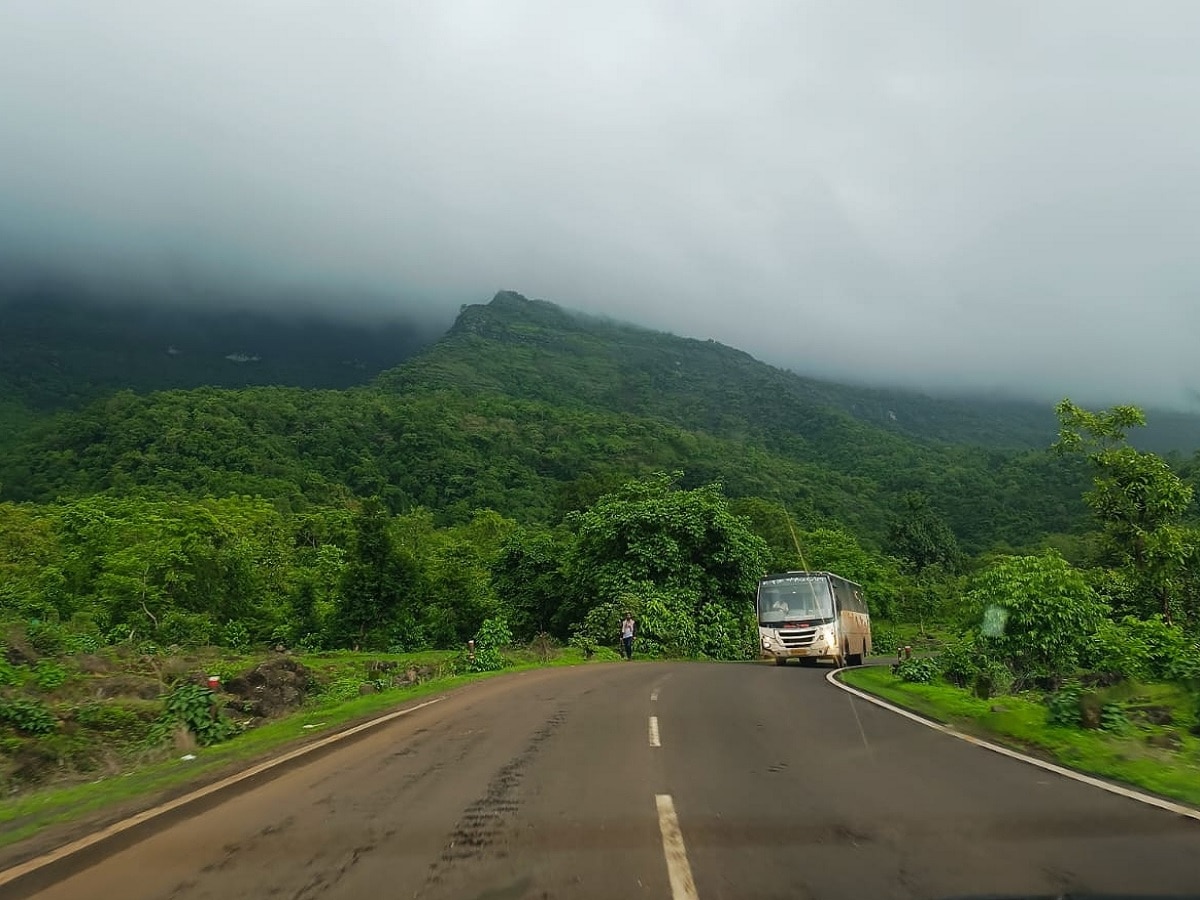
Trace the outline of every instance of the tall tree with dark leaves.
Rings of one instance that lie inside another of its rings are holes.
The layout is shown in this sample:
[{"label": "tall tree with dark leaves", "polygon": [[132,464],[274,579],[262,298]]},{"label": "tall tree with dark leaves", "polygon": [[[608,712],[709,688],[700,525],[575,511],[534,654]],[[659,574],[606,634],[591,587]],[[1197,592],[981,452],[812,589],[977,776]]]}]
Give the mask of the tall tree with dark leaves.
[{"label": "tall tree with dark leaves", "polygon": [[404,608],[406,599],[416,587],[416,573],[394,546],[389,530],[389,516],[379,499],[364,501],[355,521],[355,536],[338,601],[333,629],[334,640],[343,646],[378,649],[388,646],[392,632],[399,624],[398,619]]},{"label": "tall tree with dark leaves", "polygon": [[952,572],[958,568],[961,558],[961,554],[955,536],[943,518],[931,506],[927,497],[919,492],[908,492],[901,499],[901,512],[893,521],[889,530],[890,543],[894,552],[909,563],[918,574],[934,564]]},{"label": "tall tree with dark leaves", "polygon": [[1100,527],[1108,565],[1120,570],[1132,582],[1133,596],[1124,599],[1132,608],[1125,610],[1144,617],[1158,611],[1169,621],[1182,611],[1183,588],[1190,562],[1196,556],[1197,535],[1183,523],[1193,499],[1193,488],[1182,480],[1160,456],[1130,447],[1125,436],[1128,429],[1145,425],[1145,415],[1138,407],[1125,405],[1093,413],[1065,399],[1056,408],[1061,430],[1055,448],[1059,453],[1083,455],[1093,472],[1093,487],[1084,497]]}]

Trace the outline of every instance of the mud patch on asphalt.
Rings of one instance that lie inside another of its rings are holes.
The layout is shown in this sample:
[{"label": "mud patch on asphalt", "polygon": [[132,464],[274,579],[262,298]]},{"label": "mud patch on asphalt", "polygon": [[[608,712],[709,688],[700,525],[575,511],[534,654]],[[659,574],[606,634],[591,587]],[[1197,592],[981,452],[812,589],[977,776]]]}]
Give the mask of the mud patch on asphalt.
[{"label": "mud patch on asphalt", "polygon": [[566,720],[566,711],[560,708],[534,733],[523,750],[496,772],[481,797],[467,807],[456,824],[438,860],[431,864],[426,888],[436,884],[455,866],[491,855],[499,856],[504,855],[495,848],[520,807],[520,788],[528,767],[540,751],[542,746]]}]

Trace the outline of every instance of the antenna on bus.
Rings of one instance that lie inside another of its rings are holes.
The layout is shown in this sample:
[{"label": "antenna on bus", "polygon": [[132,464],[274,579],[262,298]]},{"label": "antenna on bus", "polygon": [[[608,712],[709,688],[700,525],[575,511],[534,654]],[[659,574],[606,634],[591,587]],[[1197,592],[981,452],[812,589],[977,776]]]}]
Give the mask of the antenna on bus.
[{"label": "antenna on bus", "polygon": [[785,506],[783,508],[791,536],[803,567],[804,571],[810,571],[805,559],[795,530],[790,515]]}]

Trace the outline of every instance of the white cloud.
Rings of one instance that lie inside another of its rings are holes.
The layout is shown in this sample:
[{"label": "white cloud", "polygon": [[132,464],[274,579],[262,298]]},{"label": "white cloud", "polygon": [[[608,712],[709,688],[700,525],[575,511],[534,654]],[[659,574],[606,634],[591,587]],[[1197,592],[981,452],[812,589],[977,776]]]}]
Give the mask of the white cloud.
[{"label": "white cloud", "polygon": [[1190,244],[1200,225],[1199,6],[1188,2],[932,2],[560,3],[232,2],[195,5],[11,0],[0,8],[0,256],[11,275],[35,267],[193,302],[223,296],[329,295],[448,310],[504,287],[687,334],[719,339],[807,372],[931,386],[999,387],[1042,395],[1184,404],[1197,379],[1198,267]]}]

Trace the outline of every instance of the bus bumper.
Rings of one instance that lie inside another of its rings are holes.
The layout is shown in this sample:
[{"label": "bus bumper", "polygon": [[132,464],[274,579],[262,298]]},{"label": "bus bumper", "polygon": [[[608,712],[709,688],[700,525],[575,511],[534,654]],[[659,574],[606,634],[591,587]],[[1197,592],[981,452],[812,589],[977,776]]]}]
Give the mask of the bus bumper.
[{"label": "bus bumper", "polygon": [[838,659],[838,655],[827,648],[799,648],[779,651],[762,649],[759,658],[776,660],[781,659],[797,659],[830,660]]}]

